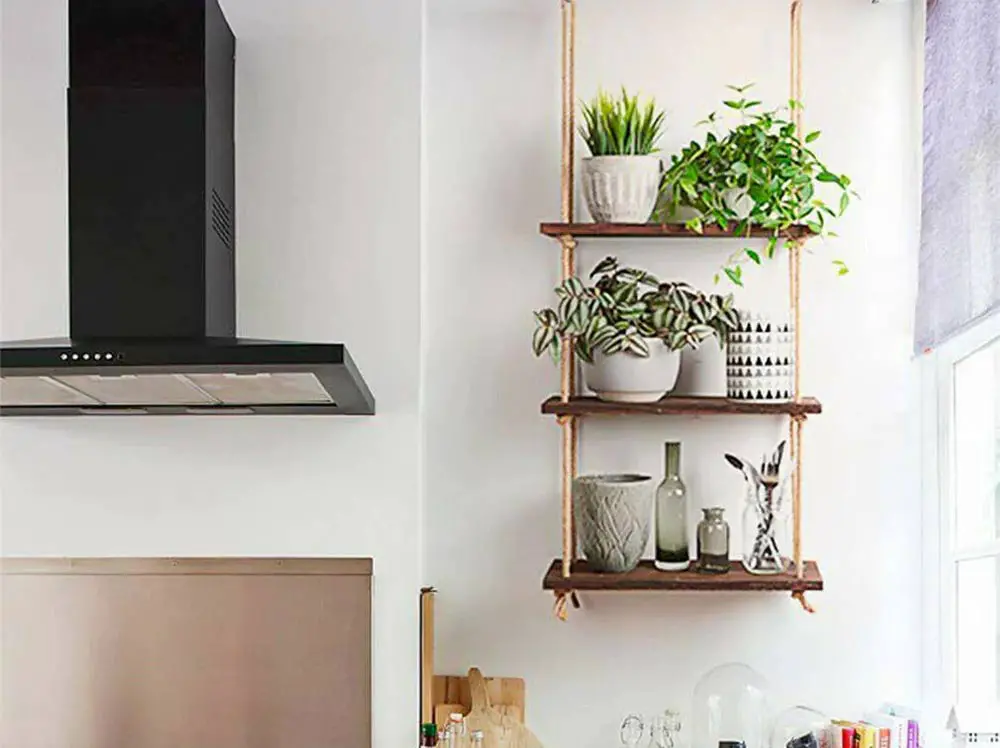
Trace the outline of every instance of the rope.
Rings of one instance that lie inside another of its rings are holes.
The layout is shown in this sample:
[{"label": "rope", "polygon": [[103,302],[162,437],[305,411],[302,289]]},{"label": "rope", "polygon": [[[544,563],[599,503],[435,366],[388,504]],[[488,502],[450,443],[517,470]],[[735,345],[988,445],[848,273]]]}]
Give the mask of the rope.
[{"label": "rope", "polygon": [[[796,575],[801,580],[804,575],[804,565],[802,555],[802,431],[804,416],[797,414],[790,420],[790,449],[792,457],[796,459],[792,481],[793,503],[793,553]],[[795,103],[792,109],[792,119],[799,139],[804,138],[802,101],[803,85],[802,0],[792,0],[790,10],[790,43],[791,49],[790,72],[790,97]],[[790,302],[793,315],[793,390],[795,403],[801,401],[801,269],[803,240],[798,238],[792,243],[789,261]],[[811,610],[802,593],[797,593],[799,601],[806,610]]]},{"label": "rope", "polygon": [[564,578],[569,578],[571,571],[571,566],[574,555],[574,534],[572,510],[572,488],[573,476],[572,472],[574,419],[570,416],[562,424],[562,462],[563,466],[562,483],[562,574]]},{"label": "rope", "polygon": [[575,0],[562,0],[562,68],[561,72],[562,86],[562,192],[561,213],[563,222],[568,223],[573,221],[573,188],[575,104],[574,100],[575,72]]},{"label": "rope", "polygon": [[568,618],[568,611],[566,601],[567,593],[557,592],[553,610],[556,617],[561,621],[565,622]]},{"label": "rope", "polygon": [[[561,214],[564,223],[572,223],[574,214],[575,118],[575,36],[576,6],[574,0],[561,0],[562,22],[562,119]],[[562,433],[562,473],[561,488],[562,510],[562,574],[564,578],[570,578],[576,547],[572,500],[572,483],[576,474],[578,449],[578,426],[576,417],[560,417]],[[576,367],[570,338],[564,338],[560,359],[560,395],[562,402],[568,402],[576,390]],[[577,243],[571,235],[564,235],[560,240],[562,251],[562,264],[561,273],[563,282],[576,274],[575,248]],[[555,613],[562,621],[567,619],[567,593],[559,593],[556,600]],[[574,605],[578,604],[574,593],[572,597]]]},{"label": "rope", "polygon": [[816,613],[816,609],[810,604],[806,598],[805,592],[801,591],[792,592],[793,599],[797,600],[806,612],[812,614]]}]

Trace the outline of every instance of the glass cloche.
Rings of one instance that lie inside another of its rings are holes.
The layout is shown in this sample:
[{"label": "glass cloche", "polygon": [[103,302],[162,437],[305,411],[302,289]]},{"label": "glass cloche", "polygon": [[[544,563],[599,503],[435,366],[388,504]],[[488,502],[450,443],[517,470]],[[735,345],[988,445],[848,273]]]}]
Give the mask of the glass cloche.
[{"label": "glass cloche", "polygon": [[829,735],[830,719],[820,712],[807,707],[797,706],[786,710],[777,716],[772,727],[770,748],[833,748],[829,743]]},{"label": "glass cloche", "polygon": [[693,713],[693,748],[769,748],[766,728],[769,716],[768,699],[769,688],[765,678],[745,664],[731,663],[717,667],[706,674],[699,682],[694,692]]}]

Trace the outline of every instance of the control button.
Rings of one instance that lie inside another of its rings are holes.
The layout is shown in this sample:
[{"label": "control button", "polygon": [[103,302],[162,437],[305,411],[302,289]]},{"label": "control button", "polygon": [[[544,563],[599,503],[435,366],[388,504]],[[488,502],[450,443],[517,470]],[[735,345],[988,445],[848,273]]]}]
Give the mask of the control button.
[{"label": "control button", "polygon": [[82,356],[83,360],[89,360],[90,356],[88,353],[84,353]]},{"label": "control button", "polygon": [[106,355],[105,353],[105,359],[108,360],[112,360],[113,356],[111,353],[107,353]]},{"label": "control button", "polygon": [[72,353],[71,359],[75,361],[79,359],[79,354],[74,353],[73,355]]},{"label": "control button", "polygon": [[69,359],[69,355],[66,353],[62,353],[60,356],[61,360],[65,361]]}]

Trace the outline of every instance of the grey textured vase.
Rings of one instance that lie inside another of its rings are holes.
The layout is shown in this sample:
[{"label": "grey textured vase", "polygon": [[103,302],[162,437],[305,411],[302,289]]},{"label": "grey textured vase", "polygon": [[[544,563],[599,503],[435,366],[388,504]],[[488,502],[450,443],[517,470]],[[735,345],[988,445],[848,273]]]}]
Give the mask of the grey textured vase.
[{"label": "grey textured vase", "polygon": [[573,489],[574,514],[581,551],[594,571],[612,573],[624,573],[636,568],[646,548],[651,529],[651,519],[655,486],[651,477],[631,474],[580,476],[574,480]]}]

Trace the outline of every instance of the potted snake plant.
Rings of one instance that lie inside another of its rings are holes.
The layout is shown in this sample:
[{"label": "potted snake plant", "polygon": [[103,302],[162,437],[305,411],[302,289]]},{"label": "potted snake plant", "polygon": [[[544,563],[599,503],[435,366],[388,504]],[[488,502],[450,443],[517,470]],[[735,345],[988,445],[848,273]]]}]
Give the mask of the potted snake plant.
[{"label": "potted snake plant", "polygon": [[591,102],[583,104],[580,133],[591,154],[582,160],[581,180],[586,203],[594,221],[604,223],[646,223],[657,204],[662,169],[660,157],[656,154],[658,140],[663,131],[664,113],[657,110],[653,98],[642,104],[637,96],[630,95],[623,87],[620,98],[601,91]]},{"label": "potted snake plant", "polygon": [[574,275],[555,289],[559,302],[556,307],[535,311],[536,327],[533,339],[533,350],[538,357],[547,351],[558,359],[564,345],[569,344],[584,363],[587,387],[601,399],[616,402],[640,403],[657,401],[673,389],[678,376],[682,350],[694,348],[711,337],[723,343],[727,334],[738,326],[738,314],[731,295],[707,295],[682,282],[662,282],[651,274],[640,269],[620,266],[616,258],[608,256],[594,268],[587,283]]}]

